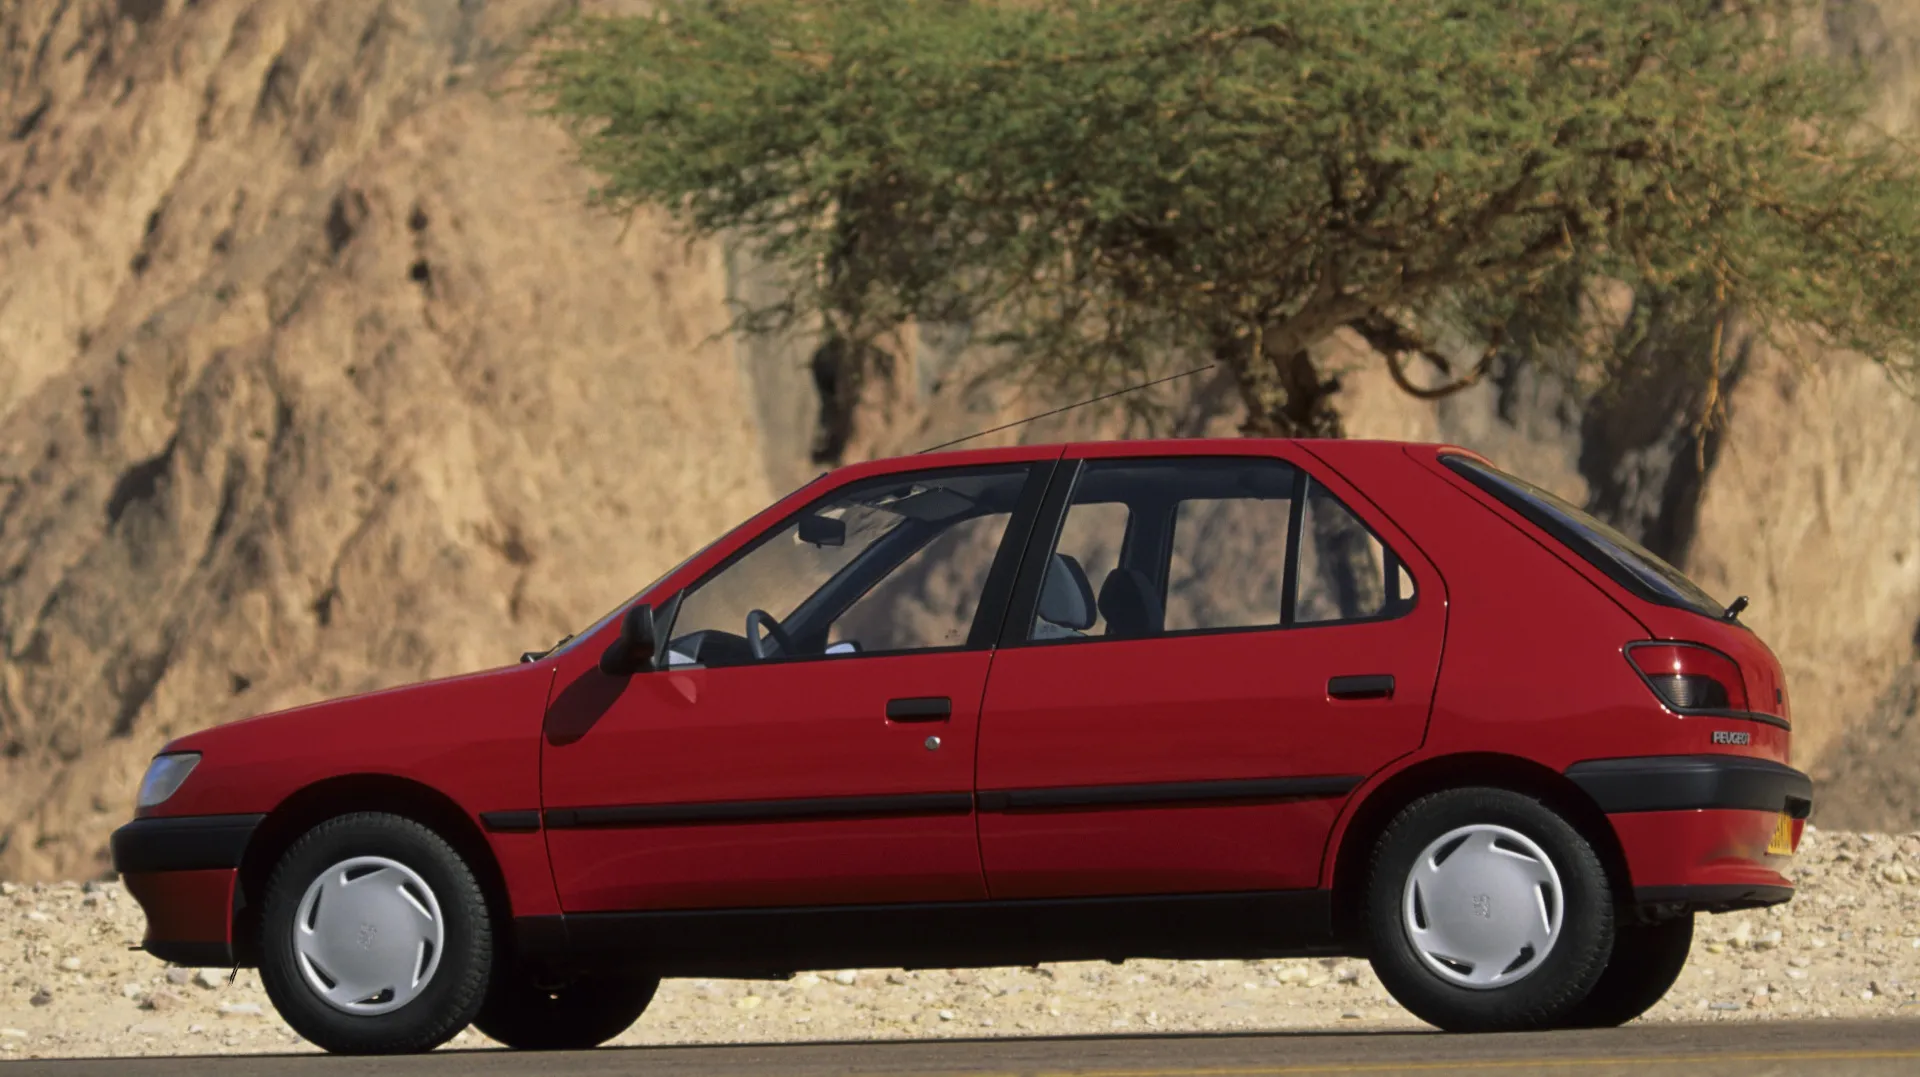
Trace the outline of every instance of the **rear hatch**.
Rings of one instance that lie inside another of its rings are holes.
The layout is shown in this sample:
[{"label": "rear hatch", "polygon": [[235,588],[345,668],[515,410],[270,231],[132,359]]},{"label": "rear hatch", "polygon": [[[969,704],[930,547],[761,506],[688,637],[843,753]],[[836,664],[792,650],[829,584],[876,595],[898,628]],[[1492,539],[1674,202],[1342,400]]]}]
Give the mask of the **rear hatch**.
[{"label": "rear hatch", "polygon": [[1677,569],[1624,534],[1552,494],[1501,471],[1472,454],[1448,449],[1438,457],[1441,465],[1547,533],[1574,556],[1574,561],[1645,627],[1652,639],[1699,644],[1720,652],[1737,664],[1746,699],[1741,710],[1786,721],[1790,717],[1782,667],[1773,651],[1724,606]]}]

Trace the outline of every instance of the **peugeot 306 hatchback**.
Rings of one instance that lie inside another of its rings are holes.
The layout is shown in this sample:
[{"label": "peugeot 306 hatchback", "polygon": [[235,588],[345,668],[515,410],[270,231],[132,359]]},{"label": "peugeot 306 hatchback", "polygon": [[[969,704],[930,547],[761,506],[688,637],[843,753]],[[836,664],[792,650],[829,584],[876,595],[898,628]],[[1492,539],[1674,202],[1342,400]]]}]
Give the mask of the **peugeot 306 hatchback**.
[{"label": "peugeot 306 hatchback", "polygon": [[199,732],[173,742],[151,763],[133,821],[113,836],[114,863],[148,914],[147,951],[181,965],[258,967],[273,1002],[295,1031],[333,1052],[426,1051],[470,1024],[514,1048],[591,1047],[629,1027],[665,976],[776,977],[811,968],[991,966],[1088,959],[1365,955],[1398,1001],[1442,1030],[1502,1030],[1621,1024],[1658,1001],[1686,962],[1695,914],[1787,902],[1786,867],[1812,805],[1809,779],[1789,766],[1789,711],[1779,663],[1762,641],[1679,571],[1585,513],[1457,448],[1370,442],[1188,440],[997,448],[865,463],[826,474],[729,533],[560,646],[500,669],[310,706]]}]

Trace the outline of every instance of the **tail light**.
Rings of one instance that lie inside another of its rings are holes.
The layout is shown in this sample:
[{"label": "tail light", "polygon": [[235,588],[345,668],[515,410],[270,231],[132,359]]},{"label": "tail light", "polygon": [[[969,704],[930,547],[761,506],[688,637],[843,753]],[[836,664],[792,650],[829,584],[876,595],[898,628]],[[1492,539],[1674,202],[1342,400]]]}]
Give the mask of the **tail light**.
[{"label": "tail light", "polygon": [[1698,644],[1647,643],[1628,646],[1625,656],[1656,695],[1671,709],[1682,712],[1736,710],[1749,710],[1741,669],[1734,660],[1719,652]]}]

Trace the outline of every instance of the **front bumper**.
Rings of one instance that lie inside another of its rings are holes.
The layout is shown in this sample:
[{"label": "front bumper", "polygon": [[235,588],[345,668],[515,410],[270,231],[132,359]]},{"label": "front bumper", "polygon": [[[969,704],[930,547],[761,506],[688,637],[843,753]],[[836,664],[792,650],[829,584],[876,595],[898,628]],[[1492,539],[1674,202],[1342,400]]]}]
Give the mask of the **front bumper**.
[{"label": "front bumper", "polygon": [[1716,912],[1781,904],[1793,897],[1794,884],[1783,872],[1792,855],[1768,852],[1782,816],[1790,821],[1791,844],[1796,849],[1812,807],[1812,783],[1806,774],[1780,763],[1740,756],[1706,755],[1595,760],[1570,767],[1566,773],[1608,816],[1626,859],[1636,906],[1663,913],[1694,911]]},{"label": "front bumper", "polygon": [[117,830],[111,838],[112,862],[146,915],[148,927],[141,947],[158,958],[182,966],[231,967],[235,956],[233,928],[238,872],[247,845],[264,815],[221,815],[139,819]]}]

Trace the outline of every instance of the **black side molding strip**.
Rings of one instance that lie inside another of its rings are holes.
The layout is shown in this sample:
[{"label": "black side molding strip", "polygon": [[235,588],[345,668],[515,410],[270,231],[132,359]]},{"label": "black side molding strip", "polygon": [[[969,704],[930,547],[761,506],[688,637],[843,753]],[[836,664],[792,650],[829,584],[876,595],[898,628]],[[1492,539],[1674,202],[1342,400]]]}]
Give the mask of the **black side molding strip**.
[{"label": "black side molding strip", "polygon": [[536,832],[541,828],[540,812],[536,810],[512,810],[504,811],[483,812],[479,814],[480,823],[489,832],[505,833]]},{"label": "black side molding strip", "polygon": [[784,822],[847,817],[964,814],[971,812],[974,798],[967,792],[868,796],[751,801],[637,805],[548,809],[544,814],[546,828],[557,829],[658,826],[758,822]]},{"label": "black side molding strip", "polygon": [[[788,821],[869,816],[965,814],[974,809],[975,796],[962,792],[751,801],[605,806],[547,809],[543,817],[547,829],[574,829]],[[1106,806],[1142,806],[1276,800],[1344,796],[1364,780],[1358,776],[1309,776],[1289,778],[981,791],[977,796],[979,811],[995,811]],[[492,817],[530,813],[489,813],[482,818],[493,829]]]},{"label": "black side molding strip", "polygon": [[121,874],[134,873],[238,868],[253,831],[265,817],[264,813],[225,815],[140,818],[114,831],[110,843],[114,869]]},{"label": "black side molding strip", "polygon": [[1591,796],[1603,812],[1613,814],[1659,811],[1718,809],[1783,811],[1795,818],[1808,818],[1812,805],[1812,782],[1806,774],[1784,764],[1749,757],[1726,755],[1693,755],[1592,760],[1568,767],[1565,775]]},{"label": "black side molding strip", "polygon": [[1243,801],[1257,801],[1344,796],[1364,780],[1357,776],[1312,776],[1291,778],[1186,782],[980,791],[978,798],[980,811],[1096,807],[1158,806]]}]

